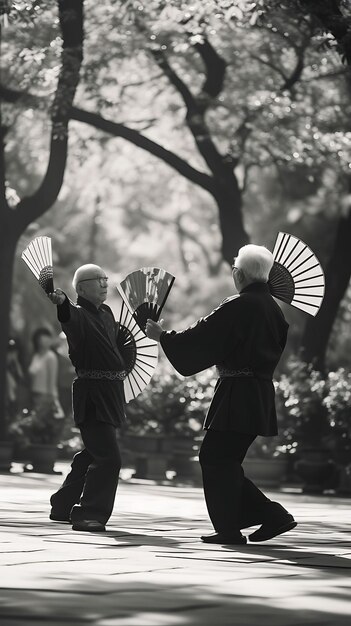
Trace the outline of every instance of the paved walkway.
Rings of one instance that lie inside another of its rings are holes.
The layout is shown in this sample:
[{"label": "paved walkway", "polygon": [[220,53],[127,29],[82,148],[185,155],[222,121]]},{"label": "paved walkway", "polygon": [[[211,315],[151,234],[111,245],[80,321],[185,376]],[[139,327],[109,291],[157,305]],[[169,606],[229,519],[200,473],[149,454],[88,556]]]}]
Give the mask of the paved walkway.
[{"label": "paved walkway", "polygon": [[61,481],[61,477],[35,474],[2,474],[0,478],[2,505],[0,513],[0,622],[2,626],[22,626],[26,624],[80,626],[168,626],[172,625],[293,626],[350,626],[351,619],[351,499],[306,497],[302,495],[272,494],[293,512],[299,523],[296,529],[285,535],[265,543],[236,548],[205,545],[199,541],[199,534],[210,531],[201,489],[125,481],[120,484],[115,510],[106,533],[101,535],[72,531],[70,525],[50,522],[48,518],[48,496]]}]

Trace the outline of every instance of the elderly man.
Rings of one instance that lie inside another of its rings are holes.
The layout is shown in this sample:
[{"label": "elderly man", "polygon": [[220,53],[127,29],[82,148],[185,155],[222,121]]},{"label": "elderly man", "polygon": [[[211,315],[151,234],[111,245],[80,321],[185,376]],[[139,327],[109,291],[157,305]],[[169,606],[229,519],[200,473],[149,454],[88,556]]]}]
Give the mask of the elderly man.
[{"label": "elderly man", "polygon": [[120,454],[115,431],[125,421],[123,383],[125,364],[117,342],[118,334],[115,320],[112,311],[104,302],[107,296],[108,278],[100,266],[88,264],[79,268],[75,273],[72,283],[77,293],[77,304],[73,304],[60,288],[48,296],[57,307],[58,318],[68,341],[69,355],[77,375],[73,383],[73,414],[75,422],[80,430],[85,448],[74,456],[70,472],[60,489],[50,499],[52,507],[50,518],[55,521],[72,521],[73,530],[97,532],[105,531],[105,525],[112,513],[121,465]]},{"label": "elderly man", "polygon": [[290,530],[296,526],[294,519],[280,504],[269,500],[244,474],[242,464],[248,449],[258,435],[273,436],[277,434],[277,420],[275,406],[275,395],[272,377],[286,343],[288,325],[279,306],[272,297],[267,282],[274,261],[271,252],[262,246],[248,245],[240,249],[233,265],[233,278],[238,294],[227,299],[209,315],[182,332],[165,332],[161,325],[149,320],[147,326],[147,333],[150,338],[160,341],[165,354],[178,372],[188,377],[216,364],[219,377],[213,398],[204,423],[205,435],[201,448],[199,458],[202,470],[205,499],[215,533],[201,538],[204,542],[211,543],[241,545],[246,543],[246,538],[241,533],[242,528],[260,524],[260,528],[250,535],[250,541],[263,541]]}]

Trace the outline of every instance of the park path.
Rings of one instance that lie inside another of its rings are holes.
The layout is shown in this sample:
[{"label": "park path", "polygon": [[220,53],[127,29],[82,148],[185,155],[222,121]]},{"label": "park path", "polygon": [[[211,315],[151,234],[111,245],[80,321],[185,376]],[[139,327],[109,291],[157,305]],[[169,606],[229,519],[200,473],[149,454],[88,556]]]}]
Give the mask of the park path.
[{"label": "park path", "polygon": [[269,542],[238,547],[205,545],[199,539],[200,534],[211,531],[200,489],[121,480],[114,512],[105,535],[71,531],[70,525],[48,521],[48,497],[61,481],[61,476],[19,473],[0,475],[1,504],[0,519],[0,626],[48,625],[61,626],[167,626],[179,625],[286,626],[335,626],[351,624],[351,500],[331,497],[315,497],[298,494],[271,494],[272,499],[279,499],[294,515],[299,523],[296,529]]}]

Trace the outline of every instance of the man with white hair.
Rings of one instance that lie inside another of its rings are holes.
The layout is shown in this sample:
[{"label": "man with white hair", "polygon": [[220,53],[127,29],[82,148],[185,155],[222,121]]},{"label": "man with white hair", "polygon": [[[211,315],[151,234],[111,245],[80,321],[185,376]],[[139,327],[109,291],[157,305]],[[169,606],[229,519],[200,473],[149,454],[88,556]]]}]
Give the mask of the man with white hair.
[{"label": "man with white hair", "polygon": [[79,429],[85,448],[74,456],[70,472],[59,490],[53,494],[50,500],[52,507],[50,518],[55,521],[71,521],[73,529],[94,532],[105,531],[105,525],[112,513],[121,465],[121,459],[115,430],[125,422],[123,380],[126,374],[124,361],[121,351],[124,347],[118,345],[118,327],[111,310],[104,302],[107,296],[108,278],[102,268],[93,264],[87,264],[78,268],[74,275],[72,283],[77,295],[77,304],[73,304],[60,288],[48,296],[53,303],[57,305],[58,318],[68,341],[69,355],[77,375],[73,383],[73,414],[75,422]]},{"label": "man with white hair", "polygon": [[242,464],[248,449],[258,435],[273,436],[277,434],[277,420],[275,406],[275,393],[272,378],[286,343],[288,326],[280,308],[271,295],[268,284],[269,274],[273,264],[273,255],[264,246],[248,245],[241,248],[234,261],[232,275],[238,294],[227,299],[209,315],[182,332],[165,332],[161,325],[150,320],[147,324],[147,333],[150,338],[160,341],[165,354],[178,372],[186,376],[192,375],[216,364],[219,379],[204,424],[206,431],[199,455],[202,472],[205,498],[209,515],[215,530],[214,534],[201,537],[204,542],[211,543],[241,545],[246,543],[246,538],[241,533],[241,529],[261,523],[261,527],[249,536],[250,541],[263,541],[290,530],[296,526],[295,520],[279,503],[270,501],[244,474]]}]

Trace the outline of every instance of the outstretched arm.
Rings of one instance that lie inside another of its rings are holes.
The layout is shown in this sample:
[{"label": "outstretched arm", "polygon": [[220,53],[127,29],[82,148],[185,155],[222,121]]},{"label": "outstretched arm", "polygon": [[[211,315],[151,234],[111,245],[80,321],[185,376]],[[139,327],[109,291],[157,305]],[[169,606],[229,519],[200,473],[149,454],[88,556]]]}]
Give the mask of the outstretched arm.
[{"label": "outstretched arm", "polygon": [[64,293],[60,288],[56,288],[53,293],[51,293],[47,294],[47,296],[52,303],[56,305],[62,305],[66,299],[67,297]]}]

